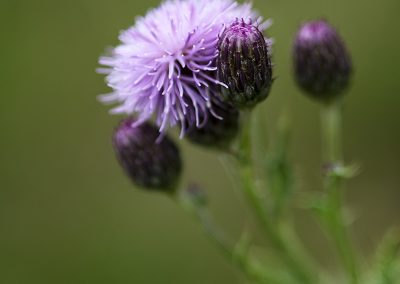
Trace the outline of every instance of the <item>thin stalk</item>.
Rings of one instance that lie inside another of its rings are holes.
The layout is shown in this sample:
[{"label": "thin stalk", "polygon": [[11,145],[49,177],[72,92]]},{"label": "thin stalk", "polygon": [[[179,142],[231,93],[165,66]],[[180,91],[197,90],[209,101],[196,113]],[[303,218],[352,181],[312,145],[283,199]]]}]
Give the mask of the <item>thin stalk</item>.
[{"label": "thin stalk", "polygon": [[256,177],[254,171],[252,161],[252,151],[250,127],[250,112],[244,114],[243,120],[241,141],[239,147],[240,152],[239,167],[242,183],[243,191],[251,207],[254,211],[259,220],[265,235],[273,247],[291,271],[298,281],[300,283],[313,283],[313,282],[304,265],[295,255],[294,253],[289,247],[280,230],[268,216],[269,214],[264,202],[258,192],[254,181]]},{"label": "thin stalk", "polygon": [[[358,272],[354,250],[349,237],[342,210],[343,203],[344,177],[336,174],[332,170],[328,171],[324,183],[325,188],[327,195],[327,201],[326,224],[335,243],[342,261],[343,266],[349,278],[349,283],[355,284],[359,283]],[[328,169],[332,169],[343,165],[342,141],[341,116],[341,105],[339,101],[325,106],[322,112],[321,118],[322,122],[323,157],[327,164]]]},{"label": "thin stalk", "polygon": [[376,262],[375,275],[377,276],[374,278],[379,280],[374,283],[387,284],[397,284],[400,276],[400,236],[398,230],[387,233],[378,249]]},{"label": "thin stalk", "polygon": [[292,169],[288,157],[288,152],[290,136],[287,116],[282,116],[279,121],[276,133],[275,143],[272,146],[273,152],[267,158],[268,161],[266,169],[269,188],[274,195],[273,212],[274,217],[278,223],[282,223],[287,217],[286,211],[288,203],[292,194],[293,187],[292,178]]},{"label": "thin stalk", "polygon": [[323,158],[325,162],[332,163],[337,163],[341,164],[343,162],[342,143],[342,127],[341,102],[334,102],[324,106],[321,113],[322,128],[323,154]]},{"label": "thin stalk", "polygon": [[206,235],[219,249],[228,261],[236,265],[251,282],[262,284],[287,284],[281,280],[279,276],[270,272],[258,262],[246,255],[242,254],[237,254],[235,251],[235,245],[227,239],[225,234],[214,221],[207,207],[199,206],[187,201],[187,199],[181,196],[174,196],[174,200],[182,209],[190,214],[203,228]]}]

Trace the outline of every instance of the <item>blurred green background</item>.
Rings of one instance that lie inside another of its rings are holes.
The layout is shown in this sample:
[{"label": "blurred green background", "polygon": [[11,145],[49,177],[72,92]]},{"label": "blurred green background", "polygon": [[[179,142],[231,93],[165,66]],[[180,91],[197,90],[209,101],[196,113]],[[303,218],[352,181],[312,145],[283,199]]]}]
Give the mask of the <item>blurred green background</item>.
[{"label": "blurred green background", "polygon": [[[96,95],[107,92],[103,76],[96,74],[97,60],[107,46],[116,45],[118,32],[134,23],[134,17],[159,4],[157,0],[140,1],[130,0],[72,0],[66,1],[44,0],[0,0],[0,80],[1,84],[0,125],[0,283],[8,284],[159,283],[241,283],[241,277],[225,260],[201,233],[201,229],[166,197],[142,192],[134,188],[123,174],[113,155],[110,139],[112,130],[119,118],[108,115],[108,108],[96,102]],[[369,255],[386,228],[400,223],[400,137],[399,22],[400,0],[292,0],[254,0],[254,6],[266,17],[272,17],[275,23],[268,33],[275,38],[274,55],[276,81],[271,96],[259,109],[269,126],[274,126],[282,109],[289,109],[292,118],[293,134],[291,157],[296,166],[296,178],[301,190],[319,190],[319,106],[298,93],[291,76],[290,55],[292,38],[301,21],[323,16],[338,28],[352,52],[355,68],[354,85],[346,101],[345,116],[345,151],[347,160],[362,163],[362,175],[349,182],[348,202],[352,205],[356,219],[353,227],[357,245],[364,255]],[[212,208],[218,219],[233,235],[238,235],[245,222],[247,212],[213,152],[205,151],[182,142],[185,161],[185,180],[198,180],[207,188]],[[298,226],[311,249],[328,267],[334,260],[325,257],[330,251],[325,249],[326,241],[316,231],[315,222],[303,213],[298,216]]]}]

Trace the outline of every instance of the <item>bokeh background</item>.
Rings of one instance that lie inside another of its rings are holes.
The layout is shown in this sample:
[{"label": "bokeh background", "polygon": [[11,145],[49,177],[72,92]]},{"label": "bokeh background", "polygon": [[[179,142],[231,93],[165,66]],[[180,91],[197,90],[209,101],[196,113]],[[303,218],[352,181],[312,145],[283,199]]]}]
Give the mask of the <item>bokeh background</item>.
[{"label": "bokeh background", "polygon": [[[225,260],[203,235],[200,228],[165,196],[145,193],[134,188],[123,174],[113,155],[110,138],[114,126],[120,118],[109,116],[107,108],[96,101],[97,94],[108,92],[103,76],[96,74],[97,60],[107,46],[116,45],[119,31],[133,24],[135,17],[158,5],[158,0],[139,1],[131,0],[65,0],[0,0],[0,79],[1,84],[0,123],[0,284],[20,284],[161,283],[241,283],[241,277]],[[270,98],[257,109],[272,128],[283,109],[289,109],[293,128],[291,157],[296,167],[296,179],[301,190],[319,190],[319,106],[298,93],[291,76],[290,52],[293,36],[301,20],[325,17],[340,30],[352,53],[356,70],[353,87],[346,100],[345,115],[345,151],[347,160],[362,163],[362,174],[349,183],[347,201],[352,206],[355,219],[353,226],[357,246],[365,257],[370,255],[376,243],[389,226],[400,224],[400,110],[400,55],[399,18],[400,4],[399,0],[292,0],[255,0],[254,5],[266,18],[272,17],[275,23],[268,33],[275,38],[274,55],[276,81]],[[238,235],[246,222],[247,212],[214,153],[181,142],[185,163],[185,181],[198,180],[207,188],[213,212],[231,234]],[[297,223],[310,249],[328,266],[333,264],[323,236],[317,232],[315,222],[303,213],[299,213]]]}]

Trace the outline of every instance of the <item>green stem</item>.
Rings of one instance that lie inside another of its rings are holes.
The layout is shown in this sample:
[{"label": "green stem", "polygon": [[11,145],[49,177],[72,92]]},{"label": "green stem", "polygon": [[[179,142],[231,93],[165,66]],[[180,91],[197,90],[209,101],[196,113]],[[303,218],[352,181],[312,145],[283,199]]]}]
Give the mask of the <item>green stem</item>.
[{"label": "green stem", "polygon": [[256,283],[263,284],[287,284],[281,280],[279,276],[269,272],[266,268],[261,266],[260,263],[251,258],[247,255],[243,254],[237,254],[235,251],[235,246],[226,237],[224,233],[215,223],[207,207],[201,206],[194,204],[181,195],[178,195],[173,198],[179,206],[185,211],[189,213],[203,228],[206,235],[220,250],[227,259],[238,267],[246,276],[250,280]]},{"label": "green stem", "polygon": [[202,206],[199,206],[190,202],[183,194],[177,195],[179,194],[173,196],[176,202],[183,210],[187,212],[197,221],[201,224],[206,234],[213,243],[216,244],[223,254],[229,257],[233,256],[232,255],[233,247],[227,239],[222,231],[215,225],[213,220],[208,210]]},{"label": "green stem", "polygon": [[260,222],[265,235],[270,242],[272,246],[295,276],[299,283],[313,283],[311,277],[304,266],[304,263],[301,263],[295,254],[289,247],[287,242],[283,236],[280,230],[268,216],[270,215],[261,197],[257,192],[257,188],[254,181],[255,177],[252,161],[252,154],[250,118],[250,112],[244,114],[243,120],[241,141],[239,146],[240,153],[239,164],[244,193]]},{"label": "green stem", "polygon": [[272,150],[266,158],[267,161],[266,168],[269,189],[273,194],[274,199],[272,212],[277,223],[286,221],[287,217],[286,211],[288,203],[292,194],[293,185],[292,180],[292,169],[288,159],[289,137],[288,120],[286,115],[282,115],[278,123],[276,134],[275,143],[272,143]]},{"label": "green stem", "polygon": [[400,243],[399,232],[396,230],[388,233],[384,238],[381,245],[378,249],[378,256],[379,256],[376,260],[377,267],[375,272],[378,280],[376,283],[387,284],[397,284],[400,276]]},{"label": "green stem", "polygon": [[321,114],[322,126],[323,154],[323,158],[325,162],[334,163],[343,163],[342,144],[342,136],[341,123],[342,125],[341,116],[341,106],[340,102],[335,102],[328,105],[325,105],[323,109]]},{"label": "green stem", "polygon": [[323,157],[327,164],[328,172],[325,178],[325,188],[327,195],[327,203],[326,222],[331,235],[335,243],[342,261],[343,266],[348,275],[349,283],[355,284],[359,283],[358,272],[354,251],[348,235],[346,223],[342,210],[343,203],[344,177],[336,174],[334,168],[343,166],[342,140],[341,119],[341,105],[339,101],[326,106],[322,111],[322,115],[323,153]]}]

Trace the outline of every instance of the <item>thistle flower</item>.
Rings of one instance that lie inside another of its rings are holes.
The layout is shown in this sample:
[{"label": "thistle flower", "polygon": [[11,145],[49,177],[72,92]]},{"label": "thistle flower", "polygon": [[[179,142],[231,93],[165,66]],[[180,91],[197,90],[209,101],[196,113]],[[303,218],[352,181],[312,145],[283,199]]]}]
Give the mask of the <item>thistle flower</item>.
[{"label": "thistle flower", "polygon": [[216,70],[215,59],[218,54],[217,46],[218,36],[225,24],[231,23],[236,17],[252,18],[256,16],[252,9],[251,4],[240,4],[231,0],[171,0],[163,3],[159,8],[149,11],[145,17],[138,18],[134,26],[121,33],[120,38],[121,44],[113,49],[110,56],[100,57],[100,64],[108,66],[98,71],[108,75],[107,80],[108,85],[113,89],[113,93],[100,97],[104,103],[120,103],[111,113],[124,113],[129,114],[136,113],[138,118],[136,125],[150,118],[154,114],[160,132],[164,132],[168,127],[173,126],[180,122],[182,126],[182,136],[185,131],[185,117],[192,108],[195,114],[194,124],[198,127],[207,120],[209,112],[206,105],[218,85],[227,86],[216,79]]},{"label": "thistle flower", "polygon": [[114,150],[121,165],[127,174],[135,184],[144,188],[165,191],[173,190],[177,182],[181,172],[182,164],[179,150],[172,140],[167,137],[163,137],[163,139],[156,142],[159,137],[158,129],[147,122],[139,125],[135,127],[135,119],[129,118],[122,121],[115,131],[113,139]]},{"label": "thistle flower", "polygon": [[252,24],[251,20],[247,23],[243,20],[237,20],[225,29],[220,38],[218,43],[219,55],[217,61],[219,80],[228,85],[228,89],[222,89],[222,95],[223,99],[240,108],[252,107],[263,100],[268,96],[272,82],[272,69],[269,50],[270,41],[264,38],[263,34],[256,25]]},{"label": "thistle flower", "polygon": [[223,102],[216,97],[210,99],[211,105],[210,109],[213,113],[209,113],[208,119],[203,126],[199,128],[195,127],[192,127],[187,130],[186,137],[193,143],[208,147],[213,147],[221,149],[227,148],[232,141],[233,141],[237,134],[239,129],[239,111],[229,104]]},{"label": "thistle flower", "polygon": [[294,47],[294,67],[295,75],[298,85],[310,95],[315,98],[328,102],[340,95],[348,85],[352,69],[351,59],[343,41],[338,33],[330,24],[323,20],[318,20],[305,23],[300,28],[296,36]]}]

